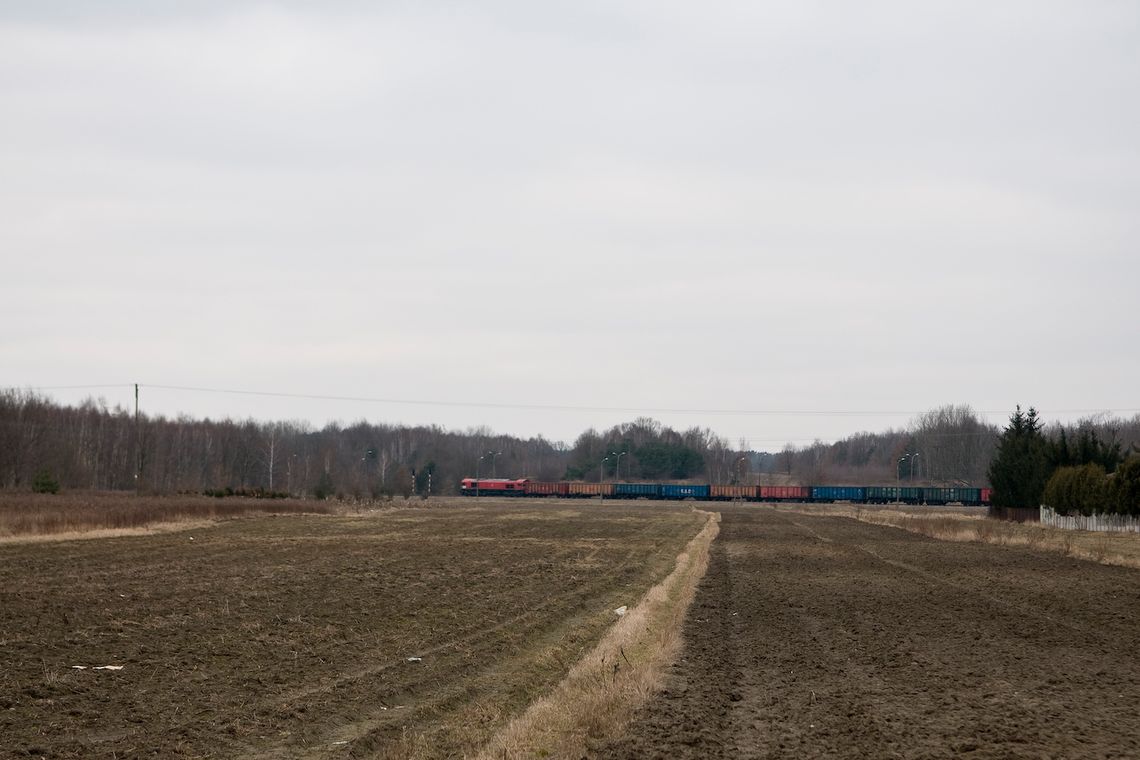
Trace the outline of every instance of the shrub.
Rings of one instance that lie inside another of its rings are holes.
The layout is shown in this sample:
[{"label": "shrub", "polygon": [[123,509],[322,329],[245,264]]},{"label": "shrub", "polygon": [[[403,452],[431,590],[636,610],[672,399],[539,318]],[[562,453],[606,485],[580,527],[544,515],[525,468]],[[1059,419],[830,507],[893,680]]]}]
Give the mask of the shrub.
[{"label": "shrub", "polygon": [[242,488],[234,489],[231,487],[214,489],[208,488],[203,490],[201,493],[206,496],[217,498],[234,497],[258,499],[282,499],[289,498],[289,494],[285,492],[267,490],[261,487],[251,488]]},{"label": "shrub", "polygon": [[334,495],[335,491],[331,476],[327,471],[321,473],[313,492],[315,497],[320,500],[324,500]]},{"label": "shrub", "polygon": [[1111,505],[1114,511],[1120,514],[1131,515],[1140,515],[1140,455],[1132,455],[1119,467],[1113,477],[1109,488]]},{"label": "shrub", "polygon": [[59,492],[60,488],[58,480],[47,470],[40,470],[35,476],[32,485],[33,492],[38,493],[46,493],[55,494]]},{"label": "shrub", "polygon": [[1069,514],[1075,512],[1086,515],[1110,511],[1111,507],[1110,489],[1103,467],[1097,464],[1088,464],[1082,466],[1058,468],[1050,478],[1046,485],[1043,498],[1045,503],[1061,514]]},{"label": "shrub", "polygon": [[1050,507],[1059,513],[1068,514],[1068,503],[1067,488],[1070,477],[1071,467],[1061,467],[1054,471],[1046,484],[1042,499],[1044,504]]}]

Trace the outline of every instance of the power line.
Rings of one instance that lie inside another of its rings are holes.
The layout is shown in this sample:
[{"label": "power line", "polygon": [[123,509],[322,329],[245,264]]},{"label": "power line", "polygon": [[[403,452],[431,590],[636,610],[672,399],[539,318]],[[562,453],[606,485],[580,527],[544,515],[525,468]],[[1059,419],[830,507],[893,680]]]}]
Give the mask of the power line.
[{"label": "power line", "polygon": [[[915,416],[931,410],[880,410],[744,409],[595,406],[548,404],[504,403],[480,401],[459,401],[317,394],[158,384],[140,384],[140,388],[200,393],[308,400],[458,408],[478,408],[607,413],[643,414],[739,415],[746,416]],[[53,390],[107,388],[132,388],[134,383],[47,386],[7,386],[4,390]],[[1067,414],[1136,413],[1140,408],[1097,409],[1039,409],[1038,413]],[[973,410],[976,415],[1008,415],[1008,410]]]},{"label": "power line", "polygon": [[[453,401],[334,395],[242,390],[170,385],[143,385],[149,388],[194,392],[319,400],[431,406],[543,410],[553,411],[696,414],[723,415],[854,416],[911,416],[925,413],[930,410],[912,411],[868,410],[788,410],[766,409],[716,409],[649,407],[618,407],[536,404],[520,404],[473,401]],[[1132,409],[1099,409],[1086,409],[1037,410],[1042,413],[1059,414],[1090,414],[1110,412],[1140,412],[1140,408]],[[973,410],[978,414],[1008,414],[1010,410]]]},{"label": "power line", "polygon": [[481,401],[455,401],[313,394],[228,389],[165,385],[145,385],[141,387],[180,391],[317,400],[449,407],[584,412],[651,413],[723,415],[789,415],[793,416],[816,415],[822,416],[845,415],[851,416],[858,415],[874,416],[883,415],[911,415],[915,412],[891,411],[814,410],[766,410],[645,407],[619,407],[485,402]]},{"label": "power line", "polygon": [[[1000,431],[996,430],[985,431],[954,433],[926,433],[914,431],[896,431],[892,433],[879,433],[873,434],[874,439],[905,438],[938,439],[947,438],[977,438],[996,437],[1000,436]],[[753,443],[814,443],[818,442],[824,445],[831,445],[841,441],[853,443],[859,440],[853,435],[847,435],[838,437],[790,438],[770,438],[754,437],[746,435],[725,435],[721,437],[731,440],[742,438]]]},{"label": "power line", "polygon": [[1,389],[5,391],[36,390],[34,391],[59,390],[93,389],[108,388],[118,388],[129,389],[134,385],[130,383],[115,383],[113,384],[91,384],[69,385],[43,386],[5,386]]}]

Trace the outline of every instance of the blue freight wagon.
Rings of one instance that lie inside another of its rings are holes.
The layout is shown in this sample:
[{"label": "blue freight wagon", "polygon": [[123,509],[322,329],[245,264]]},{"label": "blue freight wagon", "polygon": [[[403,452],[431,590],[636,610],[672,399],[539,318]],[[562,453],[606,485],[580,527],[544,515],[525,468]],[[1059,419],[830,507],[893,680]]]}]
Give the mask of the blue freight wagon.
[{"label": "blue freight wagon", "polygon": [[939,505],[958,502],[964,505],[972,506],[981,504],[981,489],[964,487],[924,487],[923,492],[923,500],[926,504]]},{"label": "blue freight wagon", "polygon": [[614,486],[613,497],[630,499],[639,498],[655,499],[660,498],[660,485],[653,483],[616,483]]},{"label": "blue freight wagon", "polygon": [[661,498],[679,500],[687,499],[708,500],[710,495],[710,485],[686,485],[662,484],[660,487]]},{"label": "blue freight wagon", "polygon": [[918,487],[873,486],[865,488],[865,500],[869,503],[886,504],[900,502],[911,504],[919,504],[922,499],[922,489]]},{"label": "blue freight wagon", "polygon": [[812,501],[817,502],[849,501],[856,502],[863,502],[865,499],[865,488],[852,486],[812,486]]}]

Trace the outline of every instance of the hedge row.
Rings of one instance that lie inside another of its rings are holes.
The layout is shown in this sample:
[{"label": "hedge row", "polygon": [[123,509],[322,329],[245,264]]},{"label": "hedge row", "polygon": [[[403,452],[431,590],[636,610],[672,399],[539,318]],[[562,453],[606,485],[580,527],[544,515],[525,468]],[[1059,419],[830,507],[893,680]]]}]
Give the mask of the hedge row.
[{"label": "hedge row", "polygon": [[1044,493],[1044,503],[1063,515],[1075,513],[1086,515],[1102,513],[1140,516],[1140,455],[1132,455],[1111,475],[1107,475],[1102,467],[1096,464],[1059,468],[1053,474],[1046,485]]}]

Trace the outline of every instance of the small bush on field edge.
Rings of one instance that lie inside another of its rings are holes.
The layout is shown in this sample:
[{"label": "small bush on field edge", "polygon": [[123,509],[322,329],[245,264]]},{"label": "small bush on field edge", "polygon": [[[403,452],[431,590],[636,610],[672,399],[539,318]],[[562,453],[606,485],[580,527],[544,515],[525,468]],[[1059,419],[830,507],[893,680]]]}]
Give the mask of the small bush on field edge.
[{"label": "small bush on field edge", "polygon": [[47,470],[40,470],[36,475],[33,481],[32,488],[33,492],[39,493],[57,494],[60,489],[59,481]]},{"label": "small bush on field edge", "polygon": [[285,492],[268,490],[261,488],[247,489],[243,488],[235,489],[231,487],[225,487],[227,488],[209,489],[202,490],[203,495],[216,498],[233,497],[264,499],[284,499],[291,496]]}]

